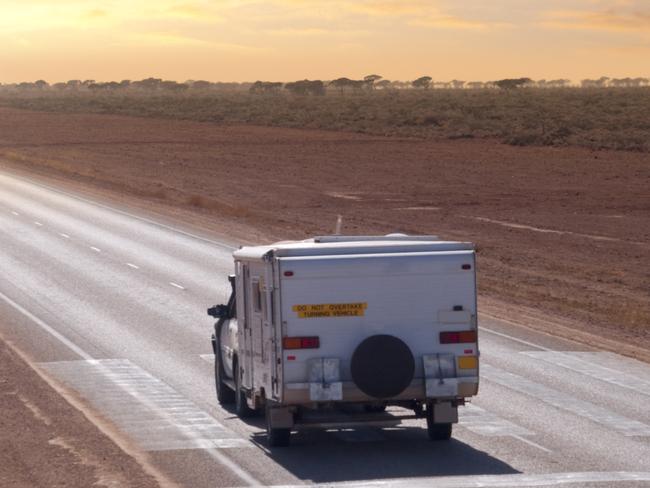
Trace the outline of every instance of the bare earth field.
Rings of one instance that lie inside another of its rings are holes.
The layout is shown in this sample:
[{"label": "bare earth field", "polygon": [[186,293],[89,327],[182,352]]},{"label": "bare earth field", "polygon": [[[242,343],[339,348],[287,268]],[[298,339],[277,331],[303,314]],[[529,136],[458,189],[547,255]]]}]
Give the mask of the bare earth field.
[{"label": "bare earth field", "polygon": [[[428,140],[297,129],[219,125],[212,123],[110,115],[47,113],[0,108],[0,168],[32,174],[102,197],[115,200],[232,237],[233,241],[264,242],[333,232],[337,214],[344,216],[344,232],[356,234],[396,232],[435,234],[445,238],[469,240],[478,243],[480,311],[650,361],[650,153],[547,147],[512,147],[493,140]],[[0,485],[7,486],[53,486],[63,466],[75,465],[75,486],[89,486],[101,476],[92,460],[103,455],[101,449],[118,449],[107,438],[97,439],[97,451],[84,463],[67,428],[74,424],[82,437],[100,434],[87,431],[82,414],[73,410],[5,347],[0,348],[1,438],[22,437],[26,421],[33,426],[28,444],[6,443],[0,451]],[[47,462],[46,480],[30,464]],[[128,486],[150,486],[154,481],[142,473],[143,479]],[[47,418],[65,419],[63,424],[47,422]],[[18,469],[6,470],[14,462]]]}]

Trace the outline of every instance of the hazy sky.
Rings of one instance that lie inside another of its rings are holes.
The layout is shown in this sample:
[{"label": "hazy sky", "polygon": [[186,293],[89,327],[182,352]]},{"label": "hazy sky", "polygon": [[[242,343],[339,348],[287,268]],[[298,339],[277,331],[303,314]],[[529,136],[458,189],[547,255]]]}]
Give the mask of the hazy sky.
[{"label": "hazy sky", "polygon": [[0,82],[32,81],[41,78],[51,82],[78,78],[102,80],[140,79],[151,76],[177,80],[202,79],[227,81],[286,80],[309,78],[330,79],[341,76],[358,78],[374,72],[390,79],[411,79],[426,74],[437,80],[489,80],[506,77],[559,78],[650,76],[650,0],[240,0],[0,0]]}]

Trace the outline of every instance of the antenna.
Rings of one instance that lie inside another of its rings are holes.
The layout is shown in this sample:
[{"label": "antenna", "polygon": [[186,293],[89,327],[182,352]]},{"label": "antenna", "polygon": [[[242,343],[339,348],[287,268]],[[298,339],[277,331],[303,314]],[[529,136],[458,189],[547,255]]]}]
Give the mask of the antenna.
[{"label": "antenna", "polygon": [[342,216],[340,215],[338,215],[335,229],[335,235],[341,235],[342,220]]}]

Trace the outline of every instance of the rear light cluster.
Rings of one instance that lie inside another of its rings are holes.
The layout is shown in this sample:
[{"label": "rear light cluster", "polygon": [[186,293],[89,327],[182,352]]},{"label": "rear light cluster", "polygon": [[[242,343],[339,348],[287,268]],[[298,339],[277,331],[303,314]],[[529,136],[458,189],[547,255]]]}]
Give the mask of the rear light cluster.
[{"label": "rear light cluster", "polygon": [[477,332],[474,330],[470,330],[468,331],[453,331],[440,332],[440,343],[444,344],[474,343],[477,342]]},{"label": "rear light cluster", "polygon": [[319,337],[283,337],[283,349],[315,349],[320,347]]}]

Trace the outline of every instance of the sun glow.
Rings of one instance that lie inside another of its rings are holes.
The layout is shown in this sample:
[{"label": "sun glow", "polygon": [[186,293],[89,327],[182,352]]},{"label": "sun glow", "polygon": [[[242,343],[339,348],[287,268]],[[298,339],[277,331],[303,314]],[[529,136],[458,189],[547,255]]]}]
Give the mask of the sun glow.
[{"label": "sun glow", "polygon": [[650,74],[650,7],[645,0],[494,0],[488,4],[480,0],[215,0],[156,0],[134,1],[24,0],[20,2],[0,1],[0,83],[40,79],[56,81],[82,77],[103,80],[136,79],[155,76],[182,81],[189,78],[230,81],[354,77],[376,72],[392,79],[410,79],[426,74],[438,79],[486,80],[514,76],[579,78],[603,75],[637,76]]}]

